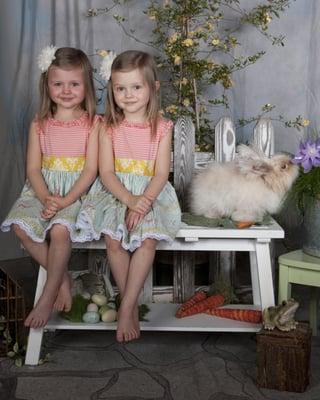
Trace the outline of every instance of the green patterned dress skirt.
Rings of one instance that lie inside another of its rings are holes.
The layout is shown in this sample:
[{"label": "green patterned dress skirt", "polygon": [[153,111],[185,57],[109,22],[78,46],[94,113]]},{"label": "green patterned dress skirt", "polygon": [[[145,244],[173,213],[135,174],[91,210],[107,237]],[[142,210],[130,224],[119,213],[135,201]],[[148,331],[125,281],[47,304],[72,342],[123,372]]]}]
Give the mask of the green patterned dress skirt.
[{"label": "green patterned dress skirt", "polygon": [[[116,240],[121,241],[122,247],[127,250],[133,251],[141,245],[142,241],[148,238],[172,242],[176,234],[180,228],[181,220],[181,211],[175,191],[171,184],[168,182],[163,189],[154,202],[150,211],[140,222],[133,231],[129,232],[126,226],[125,222],[127,207],[118,200],[109,192],[105,188],[99,178],[98,178],[87,195],[79,214],[76,225],[79,230],[78,235],[78,241],[98,240],[102,234],[107,235]],[[135,195],[142,195],[153,176],[138,175],[131,173],[116,172],[118,178],[128,191]]]},{"label": "green patterned dress skirt", "polygon": [[[20,197],[16,201],[1,226],[1,230],[5,232],[10,230],[13,224],[17,225],[26,232],[29,237],[36,242],[44,242],[48,233],[54,224],[62,224],[68,229],[72,241],[77,241],[77,232],[75,224],[82,202],[81,198],[67,207],[59,211],[49,220],[41,217],[41,212],[43,209],[43,205],[37,197],[28,180],[23,187]],[[42,168],[42,174],[50,193],[55,193],[64,196],[68,193],[80,175],[81,171],[74,172],[48,169]]]}]

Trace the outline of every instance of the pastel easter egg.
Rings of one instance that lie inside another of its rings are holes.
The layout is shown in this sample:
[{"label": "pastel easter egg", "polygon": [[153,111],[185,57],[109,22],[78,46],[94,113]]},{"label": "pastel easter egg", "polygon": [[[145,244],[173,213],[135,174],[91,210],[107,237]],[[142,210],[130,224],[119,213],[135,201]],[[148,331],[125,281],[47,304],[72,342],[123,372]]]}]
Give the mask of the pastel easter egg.
[{"label": "pastel easter egg", "polygon": [[107,304],[105,305],[104,305],[100,307],[98,313],[99,311],[100,316],[101,315],[110,309],[110,308]]},{"label": "pastel easter egg", "polygon": [[99,322],[100,318],[99,314],[97,312],[91,311],[89,311],[84,314],[83,314],[82,318],[83,322],[88,323],[95,323]]},{"label": "pastel easter egg", "polygon": [[98,305],[98,306],[102,306],[106,304],[107,302],[107,297],[101,294],[93,294],[91,297],[92,302]]},{"label": "pastel easter egg", "polygon": [[94,303],[90,303],[89,305],[88,303],[87,310],[89,312],[98,312],[98,305]]},{"label": "pastel easter egg", "polygon": [[106,311],[101,315],[101,320],[104,322],[113,322],[115,321],[117,317],[117,313],[116,310],[112,309],[110,309]]}]

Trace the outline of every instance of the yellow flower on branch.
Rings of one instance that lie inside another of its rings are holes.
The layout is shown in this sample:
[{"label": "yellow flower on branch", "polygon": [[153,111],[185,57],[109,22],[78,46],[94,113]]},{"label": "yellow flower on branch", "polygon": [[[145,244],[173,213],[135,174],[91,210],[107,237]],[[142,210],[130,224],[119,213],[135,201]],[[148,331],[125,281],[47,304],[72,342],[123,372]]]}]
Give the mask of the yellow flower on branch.
[{"label": "yellow flower on branch", "polygon": [[309,126],[310,122],[308,119],[303,119],[301,123],[303,127],[305,127]]},{"label": "yellow flower on branch", "polygon": [[265,17],[266,24],[267,23],[268,23],[273,19],[271,17],[267,12],[264,17]]},{"label": "yellow flower on branch", "polygon": [[220,41],[220,39],[218,38],[214,38],[211,43],[213,44],[211,45],[216,45],[214,46],[219,45]]},{"label": "yellow flower on branch", "polygon": [[102,57],[106,57],[109,53],[109,51],[102,49],[100,50],[98,50],[97,53],[99,55]]},{"label": "yellow flower on branch", "polygon": [[207,107],[203,105],[201,105],[200,108],[200,112],[203,113],[207,112]]},{"label": "yellow flower on branch", "polygon": [[180,65],[181,63],[181,57],[177,55],[175,55],[174,58],[174,65]]},{"label": "yellow flower on branch", "polygon": [[194,45],[194,41],[190,38],[188,38],[186,39],[181,43],[186,47],[192,47]]},{"label": "yellow flower on branch", "polygon": [[158,14],[154,11],[150,11],[149,14],[149,19],[151,20],[155,20],[157,15]]},{"label": "yellow flower on branch", "polygon": [[171,105],[165,108],[166,112],[173,114],[176,114],[178,110],[178,107],[175,105]]},{"label": "yellow flower on branch", "polygon": [[182,85],[186,85],[188,82],[188,80],[184,77],[181,81],[181,83]]},{"label": "yellow flower on branch", "polygon": [[206,29],[210,31],[214,30],[214,25],[212,23],[208,22],[207,22],[205,26]]},{"label": "yellow flower on branch", "polygon": [[174,33],[170,36],[168,40],[170,44],[171,43],[172,44],[176,42],[180,36],[180,34],[179,34],[176,32]]},{"label": "yellow flower on branch", "polygon": [[189,107],[190,103],[190,100],[187,98],[186,97],[183,101],[183,105],[186,107]]}]

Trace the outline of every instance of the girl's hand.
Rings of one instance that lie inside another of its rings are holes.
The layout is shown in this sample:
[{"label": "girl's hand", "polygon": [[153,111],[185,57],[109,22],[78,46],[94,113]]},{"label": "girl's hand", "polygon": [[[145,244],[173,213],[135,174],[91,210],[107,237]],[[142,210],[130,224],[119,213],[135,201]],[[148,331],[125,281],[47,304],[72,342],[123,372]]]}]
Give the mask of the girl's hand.
[{"label": "girl's hand", "polygon": [[128,210],[125,221],[127,228],[129,232],[134,230],[135,228],[143,218],[145,216],[132,210]]},{"label": "girl's hand", "polygon": [[41,217],[44,219],[51,219],[56,213],[56,211],[48,209],[49,208],[44,208],[41,212]]},{"label": "girl's hand", "polygon": [[48,209],[58,211],[66,207],[69,204],[66,204],[65,198],[60,196],[61,195],[49,195],[51,196],[47,196],[45,202],[45,207]]},{"label": "girl's hand", "polygon": [[150,210],[152,205],[152,201],[146,197],[142,195],[131,195],[131,197],[128,203],[128,208],[131,210],[143,215],[147,214]]}]

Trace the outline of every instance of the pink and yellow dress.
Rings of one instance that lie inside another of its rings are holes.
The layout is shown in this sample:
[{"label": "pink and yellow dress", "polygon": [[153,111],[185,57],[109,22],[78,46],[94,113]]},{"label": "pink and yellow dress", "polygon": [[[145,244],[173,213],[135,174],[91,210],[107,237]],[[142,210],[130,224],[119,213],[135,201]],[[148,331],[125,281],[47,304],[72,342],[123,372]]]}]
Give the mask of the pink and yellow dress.
[{"label": "pink and yellow dress", "polygon": [[[101,118],[96,115],[91,127],[87,111],[79,119],[68,121],[62,121],[51,118],[46,119],[41,125],[37,120],[36,125],[39,136],[40,145],[42,154],[42,174],[50,193],[65,196],[71,189],[74,184],[81,174],[84,167],[88,140],[93,127]],[[14,204],[8,215],[1,226],[1,231],[9,231],[12,224],[16,224],[25,231],[30,238],[37,242],[43,242],[48,232],[54,224],[62,224],[68,228],[72,242],[77,240],[77,231],[75,225],[76,219],[82,203],[83,198],[78,200],[69,206],[57,212],[54,217],[48,220],[42,218],[41,213],[43,206],[37,197],[28,180],[27,180],[23,188],[20,196]]]},{"label": "pink and yellow dress", "polygon": [[[151,210],[142,220],[133,231],[128,232],[125,222],[127,207],[112,195],[103,185],[98,178],[84,201],[77,222],[77,226],[80,230],[80,240],[86,240],[99,239],[102,234],[108,235],[114,239],[121,241],[122,246],[127,250],[133,251],[140,246],[142,241],[149,238],[171,242],[180,228],[181,220],[181,212],[175,190],[168,181],[154,202]],[[142,195],[154,175],[155,163],[159,145],[164,136],[172,129],[172,122],[164,119],[159,119],[156,137],[152,140],[150,127],[149,123],[131,123],[124,121],[115,128],[108,128],[105,133],[111,136],[113,145],[115,168],[116,175],[121,182],[133,195]]]}]

